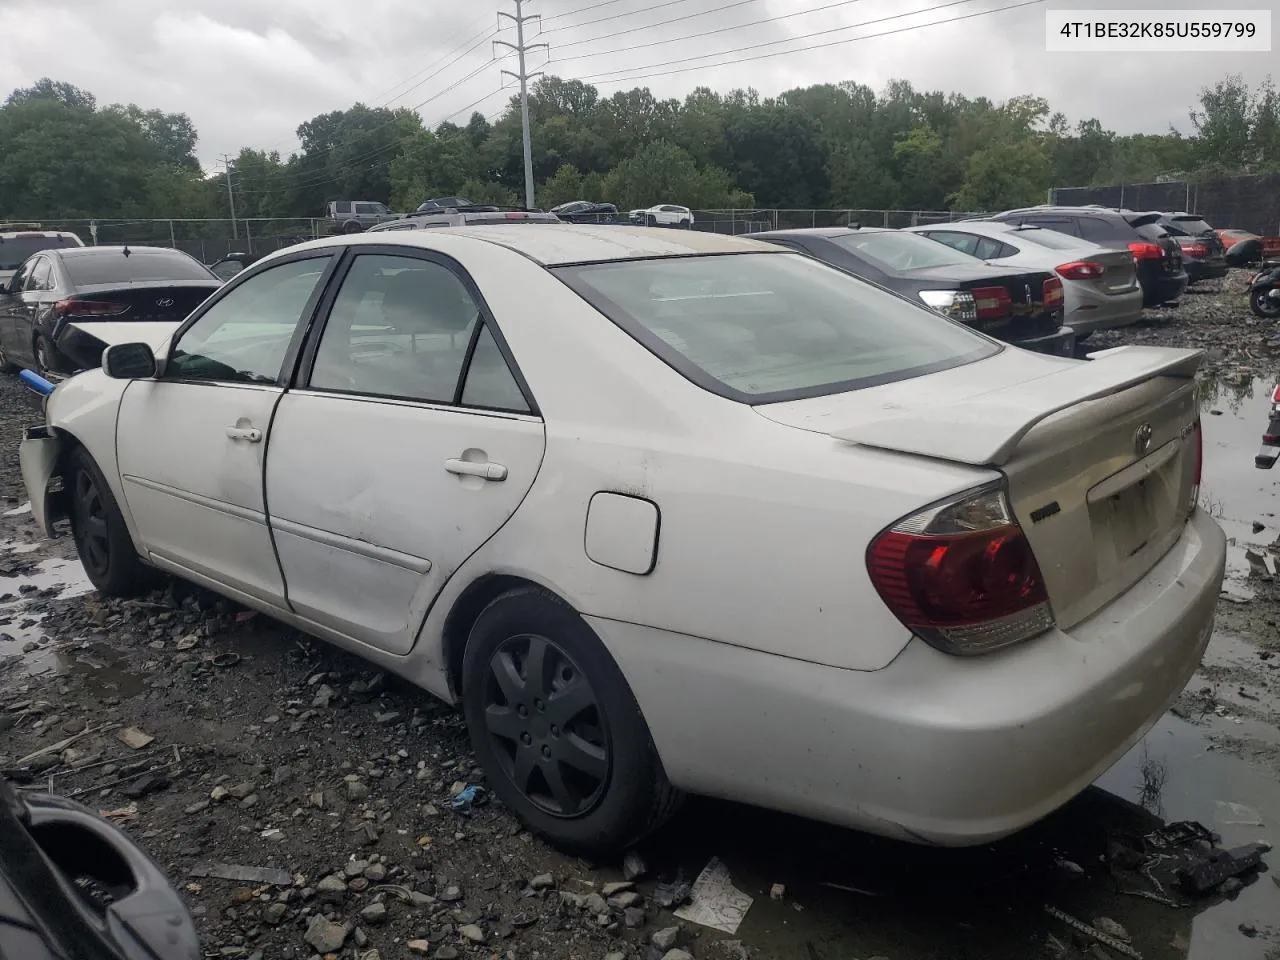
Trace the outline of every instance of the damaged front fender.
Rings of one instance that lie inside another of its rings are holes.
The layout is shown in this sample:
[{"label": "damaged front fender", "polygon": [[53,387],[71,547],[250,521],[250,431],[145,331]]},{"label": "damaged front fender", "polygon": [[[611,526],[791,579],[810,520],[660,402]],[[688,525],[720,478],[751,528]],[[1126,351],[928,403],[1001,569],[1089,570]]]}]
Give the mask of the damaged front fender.
[{"label": "damaged front fender", "polygon": [[58,497],[61,492],[60,478],[57,474],[61,442],[52,429],[44,425],[26,427],[19,449],[20,468],[30,503],[33,518],[46,537],[53,538],[57,536],[53,524],[60,516],[58,509]]}]

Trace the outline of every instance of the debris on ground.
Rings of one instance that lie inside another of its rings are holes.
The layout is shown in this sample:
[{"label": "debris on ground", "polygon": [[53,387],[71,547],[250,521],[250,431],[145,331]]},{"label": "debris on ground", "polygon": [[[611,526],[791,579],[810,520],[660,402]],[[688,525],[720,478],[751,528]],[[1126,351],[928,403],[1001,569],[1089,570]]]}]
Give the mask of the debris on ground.
[{"label": "debris on ground", "polygon": [[717,858],[713,857],[692,884],[692,901],[674,912],[676,917],[730,934],[735,933],[745,916],[753,901],[751,897],[734,887],[727,867]]},{"label": "debris on ground", "polygon": [[213,878],[231,881],[280,886],[289,886],[293,884],[293,876],[286,870],[267,867],[257,867],[223,863],[195,863],[188,872],[192,877]]}]

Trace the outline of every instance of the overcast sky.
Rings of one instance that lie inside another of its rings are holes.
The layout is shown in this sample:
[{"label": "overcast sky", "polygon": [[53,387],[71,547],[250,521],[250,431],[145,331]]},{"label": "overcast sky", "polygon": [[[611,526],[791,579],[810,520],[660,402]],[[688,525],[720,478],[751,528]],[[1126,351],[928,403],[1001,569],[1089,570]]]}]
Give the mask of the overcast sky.
[{"label": "overcast sky", "polygon": [[[1117,132],[1162,132],[1171,125],[1189,131],[1188,112],[1201,88],[1234,71],[1255,83],[1280,66],[1280,43],[1268,54],[1046,54],[1045,9],[1052,8],[1205,8],[1215,4],[1183,0],[1051,0],[961,20],[971,13],[1010,7],[1021,0],[616,0],[530,0],[525,12],[542,14],[540,42],[551,44],[547,72],[597,82],[603,94],[646,84],[659,96],[681,96],[700,84],[722,91],[751,85],[767,96],[795,86],[852,80],[880,89],[891,79],[998,100],[1031,92],[1045,97],[1073,121],[1094,115]],[[464,123],[473,108],[495,117],[508,100],[499,71],[515,62],[493,63],[488,33],[496,28],[496,10],[514,11],[514,0],[216,0],[0,0],[0,95],[47,75],[87,88],[103,103],[124,102],[188,113],[200,133],[199,155],[205,164],[244,145],[287,152],[296,145],[295,127],[318,113],[347,107],[357,100],[374,105],[417,106],[429,125],[451,118]],[[1231,0],[1222,6],[1268,9],[1280,25],[1280,0]],[[801,51],[797,48],[857,37],[865,39]],[[540,69],[548,53],[532,53],[529,70]],[[493,39],[515,40],[511,25]],[[706,55],[756,46],[729,56]],[[755,61],[744,58],[795,50]]]}]

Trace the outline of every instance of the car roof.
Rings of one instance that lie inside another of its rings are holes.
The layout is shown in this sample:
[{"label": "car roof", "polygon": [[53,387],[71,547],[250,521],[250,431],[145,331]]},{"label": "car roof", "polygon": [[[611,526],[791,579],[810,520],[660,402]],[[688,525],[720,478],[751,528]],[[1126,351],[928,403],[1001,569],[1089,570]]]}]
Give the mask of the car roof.
[{"label": "car roof", "polygon": [[0,231],[0,238],[9,239],[24,237],[41,237],[48,238],[71,237],[79,239],[78,235],[71,231],[37,230],[24,230]]},{"label": "car roof", "polygon": [[547,223],[515,228],[505,225],[462,226],[433,229],[373,232],[321,239],[282,250],[282,254],[306,248],[371,244],[391,244],[435,249],[446,239],[459,238],[502,246],[547,267],[569,264],[697,255],[758,252],[783,253],[780,247],[743,238],[703,232],[667,230],[644,227],[578,225]]},{"label": "car roof", "polygon": [[64,257],[80,258],[92,256],[111,255],[121,256],[126,249],[132,255],[177,254],[189,256],[182,251],[171,248],[152,246],[112,245],[106,246],[63,248],[56,248],[50,252],[56,253]]}]

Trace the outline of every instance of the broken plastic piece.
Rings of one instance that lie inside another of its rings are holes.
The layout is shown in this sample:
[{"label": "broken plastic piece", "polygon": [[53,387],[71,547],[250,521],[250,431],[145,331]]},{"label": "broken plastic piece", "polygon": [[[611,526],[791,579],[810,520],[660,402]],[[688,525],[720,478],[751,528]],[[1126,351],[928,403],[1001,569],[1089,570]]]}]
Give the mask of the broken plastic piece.
[{"label": "broken plastic piece", "polygon": [[207,877],[241,882],[287,886],[293,884],[293,877],[287,870],[272,868],[265,868],[223,863],[197,863],[188,871],[192,877]]}]

